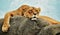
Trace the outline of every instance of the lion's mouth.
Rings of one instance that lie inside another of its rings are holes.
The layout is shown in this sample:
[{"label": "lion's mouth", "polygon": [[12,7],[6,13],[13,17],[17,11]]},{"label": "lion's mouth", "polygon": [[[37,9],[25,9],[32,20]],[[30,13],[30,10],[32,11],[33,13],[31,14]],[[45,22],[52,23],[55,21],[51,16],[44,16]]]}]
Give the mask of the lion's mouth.
[{"label": "lion's mouth", "polygon": [[33,15],[31,19],[32,20],[37,20],[37,15]]}]

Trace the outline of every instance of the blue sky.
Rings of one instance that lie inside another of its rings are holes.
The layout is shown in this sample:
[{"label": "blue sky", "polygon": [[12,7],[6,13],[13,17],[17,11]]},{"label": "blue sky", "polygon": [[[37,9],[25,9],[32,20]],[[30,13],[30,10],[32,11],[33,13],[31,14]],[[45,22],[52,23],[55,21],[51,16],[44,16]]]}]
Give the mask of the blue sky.
[{"label": "blue sky", "polygon": [[22,5],[25,4],[36,7],[40,7],[41,8],[41,12],[40,15],[48,16],[56,20],[60,21],[60,0],[0,0],[0,18],[3,18],[7,11],[8,12],[12,10],[16,9]]}]

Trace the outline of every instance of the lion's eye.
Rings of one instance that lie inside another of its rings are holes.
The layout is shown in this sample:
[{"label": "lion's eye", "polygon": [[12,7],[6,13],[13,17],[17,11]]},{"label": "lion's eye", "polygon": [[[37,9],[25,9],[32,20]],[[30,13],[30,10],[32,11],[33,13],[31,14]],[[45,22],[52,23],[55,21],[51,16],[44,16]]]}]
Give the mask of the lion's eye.
[{"label": "lion's eye", "polygon": [[39,10],[34,10],[37,11]]},{"label": "lion's eye", "polygon": [[36,11],[38,13],[39,13],[37,9]]},{"label": "lion's eye", "polygon": [[29,13],[32,13],[32,10],[30,10]]}]

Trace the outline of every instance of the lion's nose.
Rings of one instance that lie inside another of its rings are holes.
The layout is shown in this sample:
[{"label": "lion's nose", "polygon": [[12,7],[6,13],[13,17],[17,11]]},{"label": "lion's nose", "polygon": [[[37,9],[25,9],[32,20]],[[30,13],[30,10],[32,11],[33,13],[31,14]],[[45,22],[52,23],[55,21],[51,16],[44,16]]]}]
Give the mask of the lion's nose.
[{"label": "lion's nose", "polygon": [[36,15],[35,12],[34,15]]},{"label": "lion's nose", "polygon": [[34,18],[36,18],[35,16]]}]

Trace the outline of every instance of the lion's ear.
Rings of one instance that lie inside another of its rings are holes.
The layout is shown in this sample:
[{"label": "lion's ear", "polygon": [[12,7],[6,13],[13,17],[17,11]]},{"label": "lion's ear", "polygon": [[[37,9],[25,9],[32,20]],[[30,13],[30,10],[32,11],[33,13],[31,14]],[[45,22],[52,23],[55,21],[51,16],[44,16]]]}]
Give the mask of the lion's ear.
[{"label": "lion's ear", "polygon": [[37,8],[38,12],[40,12],[42,10],[39,8]]}]

